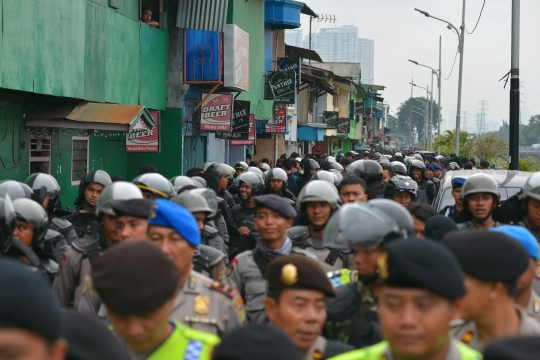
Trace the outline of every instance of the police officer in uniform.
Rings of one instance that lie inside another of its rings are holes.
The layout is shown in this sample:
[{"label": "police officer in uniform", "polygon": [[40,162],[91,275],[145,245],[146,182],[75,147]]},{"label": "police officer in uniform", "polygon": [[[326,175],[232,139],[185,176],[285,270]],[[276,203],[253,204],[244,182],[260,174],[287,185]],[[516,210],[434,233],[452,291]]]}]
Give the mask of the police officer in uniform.
[{"label": "police officer in uniform", "polygon": [[530,264],[530,257],[523,246],[505,234],[486,230],[478,230],[464,233],[454,232],[447,235],[443,240],[443,244],[456,256],[464,272],[467,291],[464,300],[462,315],[462,320],[456,320],[452,325],[451,333],[453,337],[474,349],[480,351],[491,342],[499,338],[511,336],[524,336],[531,335],[540,336],[540,326],[537,321],[527,315],[525,311],[514,303],[514,297],[517,286],[517,281]]},{"label": "police officer in uniform", "polygon": [[386,340],[375,345],[336,356],[331,360],[388,360],[401,359],[420,360],[433,359],[456,360],[480,360],[482,355],[449,336],[450,321],[458,315],[462,304],[461,298],[466,295],[460,265],[449,251],[437,243],[416,239],[410,239],[390,244],[379,256],[377,263],[381,284],[378,290],[381,328]]},{"label": "police officer in uniform", "polygon": [[303,174],[299,174],[297,177],[296,187],[295,191],[296,191],[294,195],[298,197],[300,192],[306,184],[310,181],[312,177],[320,168],[320,166],[318,162],[312,159],[307,159],[303,164]]},{"label": "police officer in uniform", "polygon": [[385,198],[392,200],[397,202],[403,206],[408,209],[411,203],[416,201],[418,194],[418,186],[416,182],[408,176],[397,175],[391,178],[385,187]]},{"label": "police officer in uniform", "polygon": [[397,175],[407,176],[407,169],[403,162],[399,161],[392,161],[391,164],[391,166],[396,176]]},{"label": "police officer in uniform", "polygon": [[408,174],[413,180],[417,182],[419,190],[418,202],[423,203],[432,204],[432,203],[436,196],[436,188],[433,182],[427,179],[425,175],[426,167],[425,162],[418,160],[413,160],[409,167]]},{"label": "police officer in uniform", "polygon": [[425,171],[425,175],[426,179],[432,182],[435,186],[435,192],[437,195],[439,188],[440,184],[440,180],[434,176],[434,174],[435,168],[433,164],[427,163],[425,164],[426,168]]},{"label": "police officer in uniform", "polygon": [[274,168],[266,172],[266,187],[262,194],[273,194],[289,199],[294,206],[296,199],[294,195],[287,187],[288,182],[288,178],[287,174],[283,169],[279,168]]},{"label": "police officer in uniform", "polygon": [[368,199],[383,198],[384,196],[384,183],[383,179],[384,175],[383,170],[380,164],[375,161],[371,160],[358,160],[347,166],[346,172],[351,176],[357,176],[361,178],[366,182],[367,188]]},{"label": "police officer in uniform", "polygon": [[267,293],[267,287],[265,276],[268,264],[275,258],[289,254],[306,256],[316,262],[316,258],[305,250],[293,246],[293,242],[287,236],[286,229],[292,225],[293,220],[297,214],[293,207],[284,199],[275,195],[264,195],[254,198],[257,207],[254,226],[259,230],[260,237],[254,250],[243,251],[230,262],[225,281],[239,290],[246,304],[246,312],[248,321],[252,323],[261,323],[265,321],[264,303]]},{"label": "police officer in uniform", "polygon": [[233,207],[235,203],[233,196],[227,189],[231,186],[235,177],[236,171],[234,168],[226,164],[221,164],[215,163],[208,167],[207,172],[212,175],[218,180],[218,184],[217,195],[222,198],[225,202],[225,206],[229,208]]},{"label": "police officer in uniform", "polygon": [[168,179],[157,173],[149,173],[140,175],[131,182],[142,190],[143,197],[151,200],[160,199],[169,199],[176,195],[176,193],[172,184]]},{"label": "police officer in uniform", "polygon": [[452,179],[451,184],[452,182],[452,189],[451,194],[455,201],[455,205],[449,205],[443,208],[439,213],[439,215],[443,215],[449,217],[453,219],[459,212],[463,210],[462,195],[462,191],[463,185],[467,179],[461,177],[457,177]]},{"label": "police officer in uniform", "polygon": [[462,199],[463,209],[454,219],[460,230],[483,229],[487,229],[500,226],[501,224],[493,219],[493,210],[499,205],[499,197],[498,186],[495,180],[488,175],[479,173],[471,176],[465,181],[462,190]]},{"label": "police officer in uniform", "polygon": [[171,313],[172,318],[192,328],[214,334],[220,337],[245,323],[245,313],[243,301],[237,289],[224,283],[214,280],[194,270],[193,261],[196,249],[200,244],[200,233],[195,219],[192,214],[178,204],[160,199],[155,201],[153,211],[150,216],[149,221],[148,238],[156,246],[162,250],[164,254],[173,259],[180,274],[178,285],[179,289],[174,301]]},{"label": "police officer in uniform", "polygon": [[0,190],[0,258],[6,253],[11,245],[12,240],[14,231],[16,226],[16,216],[11,199],[3,190]]},{"label": "police officer in uniform", "polygon": [[56,276],[53,286],[59,297],[60,301],[63,306],[71,306],[78,307],[85,285],[85,277],[90,275],[91,268],[91,264],[99,255],[100,251],[110,245],[120,242],[120,237],[118,233],[116,214],[109,203],[114,200],[142,199],[143,196],[139,188],[133,184],[120,181],[112,184],[104,188],[96,205],[95,215],[96,219],[87,230],[85,236],[78,239],[68,247],[60,262],[60,268]]},{"label": "police officer in uniform", "polygon": [[287,236],[292,240],[293,245],[304,249],[316,256],[322,265],[324,270],[328,272],[345,268],[354,269],[354,264],[351,253],[346,249],[338,249],[329,245],[325,246],[323,239],[324,231],[332,214],[340,207],[340,198],[335,186],[327,181],[316,180],[310,182],[302,189],[297,202],[297,209],[301,212],[301,216],[298,222],[300,225],[291,228],[287,230]]},{"label": "police officer in uniform", "polygon": [[112,181],[109,175],[105,171],[99,170],[95,170],[83,176],[85,177],[80,182],[78,196],[74,203],[77,206],[74,212],[64,218],[72,224],[79,238],[84,236],[86,231],[92,227],[92,223],[96,221],[95,212],[97,202],[105,186],[110,185]]},{"label": "police officer in uniform", "polygon": [[234,167],[235,171],[234,179],[235,178],[237,177],[246,170],[249,166],[246,162],[240,161],[236,163]]},{"label": "police officer in uniform", "polygon": [[[226,254],[229,254],[229,245],[230,239],[226,219],[219,209],[222,205],[219,204],[225,201],[216,195],[215,191],[208,189],[194,189],[190,192],[204,197],[208,205],[212,211],[206,218],[207,220],[205,228],[203,232],[202,243],[216,248]],[[223,250],[218,248],[221,244],[219,237],[223,238],[224,246]],[[226,264],[228,264],[228,257],[226,260]]]},{"label": "police officer in uniform", "polygon": [[299,256],[283,256],[274,260],[269,264],[267,272],[267,279],[269,287],[269,292],[264,304],[267,317],[272,325],[284,331],[292,340],[303,356],[303,360],[313,360],[326,359],[353,349],[352,346],[335,341],[327,340],[320,335],[326,319],[325,297],[335,297],[335,291],[327,280],[325,274],[316,262]]},{"label": "police officer in uniform", "polygon": [[133,359],[163,360],[176,359],[191,359],[210,360],[213,347],[219,343],[219,338],[215,335],[192,329],[174,320],[169,319],[177,296],[180,273],[173,260],[147,241],[125,242],[107,249],[96,261],[92,273],[92,278],[95,289],[103,300],[107,309],[107,316],[113,331],[127,346]]}]

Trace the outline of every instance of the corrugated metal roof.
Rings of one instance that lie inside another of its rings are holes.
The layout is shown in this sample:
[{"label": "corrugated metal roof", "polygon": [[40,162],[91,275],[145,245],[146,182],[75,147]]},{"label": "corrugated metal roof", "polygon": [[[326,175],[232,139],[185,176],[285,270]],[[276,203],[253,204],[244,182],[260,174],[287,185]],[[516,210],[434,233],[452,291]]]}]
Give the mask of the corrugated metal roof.
[{"label": "corrugated metal roof", "polygon": [[201,30],[216,31],[223,32],[226,22],[228,6],[228,0],[179,0],[176,26],[180,28],[196,29]]}]

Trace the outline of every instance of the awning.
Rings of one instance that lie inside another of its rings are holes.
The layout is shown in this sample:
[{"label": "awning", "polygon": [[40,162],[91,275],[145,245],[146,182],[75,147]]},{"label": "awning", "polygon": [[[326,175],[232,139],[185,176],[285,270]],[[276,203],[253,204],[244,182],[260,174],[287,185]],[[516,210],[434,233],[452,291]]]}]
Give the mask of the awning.
[{"label": "awning", "polygon": [[288,57],[295,58],[301,58],[309,60],[321,62],[322,63],[323,61],[319,55],[316,51],[302,48],[288,45],[286,43],[285,48],[285,52]]},{"label": "awning", "polygon": [[270,120],[272,116],[273,106],[273,100],[267,100],[259,99],[256,106],[255,111],[255,120],[262,121],[266,121]]},{"label": "awning", "polygon": [[214,0],[210,1],[206,0],[178,0],[178,7],[176,25],[179,28],[184,28],[200,30],[214,31],[223,32],[226,22],[228,10],[228,0]]},{"label": "awning", "polygon": [[318,15],[306,4],[302,2],[293,0],[287,0],[290,2],[300,3],[303,4],[304,7],[302,8],[301,13],[315,18],[318,18]]},{"label": "awning", "polygon": [[298,141],[324,141],[324,137],[325,129],[323,128],[317,128],[309,126],[301,126],[299,127],[298,128]]},{"label": "awning", "polygon": [[155,122],[146,108],[140,105],[126,105],[95,103],[83,101],[78,103],[56,103],[35,109],[25,118],[25,127],[46,127],[61,128],[84,129],[107,130],[122,131],[127,132],[131,130],[141,118],[147,122],[150,126],[155,126]]}]

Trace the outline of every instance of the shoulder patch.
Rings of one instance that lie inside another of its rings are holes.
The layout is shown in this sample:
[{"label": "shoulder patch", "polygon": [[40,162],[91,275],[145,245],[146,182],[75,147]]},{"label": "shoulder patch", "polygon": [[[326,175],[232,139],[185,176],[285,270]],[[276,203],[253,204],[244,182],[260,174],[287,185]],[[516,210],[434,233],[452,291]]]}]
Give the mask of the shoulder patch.
[{"label": "shoulder patch", "polygon": [[218,292],[223,294],[229,298],[232,299],[237,295],[239,294],[238,290],[236,288],[224,283],[217,281],[215,281],[211,284],[210,289]]},{"label": "shoulder patch", "polygon": [[236,264],[238,263],[238,259],[235,257],[229,264],[226,274],[228,278],[232,273],[234,269],[234,264]]},{"label": "shoulder patch", "polygon": [[467,345],[471,343],[471,342],[474,338],[474,334],[472,331],[468,331],[464,333],[461,339],[461,343],[462,342]]}]

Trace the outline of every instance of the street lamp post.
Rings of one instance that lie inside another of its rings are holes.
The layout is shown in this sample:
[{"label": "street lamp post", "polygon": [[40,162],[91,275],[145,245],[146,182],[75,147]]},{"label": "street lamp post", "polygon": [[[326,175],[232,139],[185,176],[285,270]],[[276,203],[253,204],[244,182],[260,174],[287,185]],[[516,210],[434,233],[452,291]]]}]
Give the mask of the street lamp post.
[{"label": "street lamp post", "polygon": [[458,85],[458,93],[457,106],[456,123],[455,146],[455,154],[459,155],[460,130],[461,112],[461,99],[462,87],[463,65],[464,47],[465,25],[465,18],[466,0],[463,0],[462,17],[462,22],[460,28],[460,32],[454,25],[447,21],[433,16],[426,12],[415,8],[415,10],[419,12],[425,16],[438,20],[447,24],[448,29],[453,29],[458,36],[459,40],[458,50],[460,54],[459,78]]},{"label": "street lamp post", "polygon": [[427,123],[429,118],[427,112],[428,112],[428,108],[427,103],[429,100],[431,95],[431,103],[433,94],[429,90],[429,86],[425,87],[422,87],[417,85],[413,83],[411,83],[412,86],[420,88],[426,90],[426,98],[424,116],[424,128],[426,139],[426,147],[427,149],[429,142],[430,137],[431,139],[431,129],[428,129]]}]

